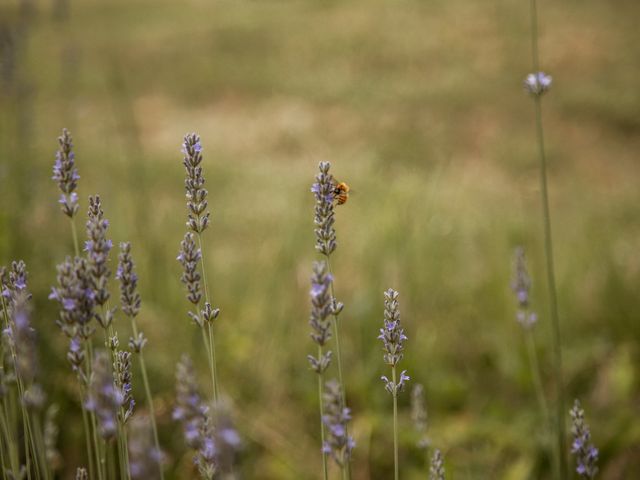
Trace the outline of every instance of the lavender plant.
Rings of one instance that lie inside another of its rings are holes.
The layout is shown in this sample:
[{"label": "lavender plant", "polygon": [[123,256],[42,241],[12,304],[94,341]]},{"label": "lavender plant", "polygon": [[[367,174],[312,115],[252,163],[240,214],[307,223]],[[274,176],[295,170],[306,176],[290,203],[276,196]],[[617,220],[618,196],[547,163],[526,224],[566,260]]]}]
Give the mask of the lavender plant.
[{"label": "lavender plant", "polygon": [[116,276],[120,283],[120,290],[121,310],[130,319],[133,336],[129,340],[129,347],[138,357],[144,386],[147,405],[149,409],[149,418],[153,436],[155,451],[159,453],[154,457],[158,462],[158,470],[161,480],[165,477],[161,463],[162,458],[155,415],[155,410],[143,352],[147,341],[143,333],[139,331],[136,319],[141,307],[141,298],[137,290],[137,284],[138,278],[135,272],[135,267],[131,253],[131,244],[123,241],[120,245],[119,261]]},{"label": "lavender plant", "polygon": [[549,293],[552,329],[555,380],[557,392],[556,419],[555,419],[557,434],[557,453],[559,460],[561,478],[568,478],[568,467],[566,453],[566,429],[564,421],[565,403],[560,327],[555,274],[551,222],[547,178],[547,165],[542,117],[542,95],[551,88],[551,77],[540,71],[538,40],[538,21],[537,0],[530,0],[531,38],[532,65],[533,73],[529,74],[525,81],[525,88],[533,99],[535,112],[536,126],[536,135],[539,153],[540,169],[541,201],[542,205],[547,281]]},{"label": "lavender plant", "polygon": [[66,128],[62,130],[62,135],[58,138],[59,148],[56,154],[52,179],[57,182],[59,188],[62,193],[59,200],[60,205],[63,212],[70,220],[75,251],[76,256],[79,256],[79,251],[78,242],[74,218],[79,208],[78,200],[78,196],[75,191],[77,187],[77,183],[80,178],[75,163],[75,156],[73,150],[72,136]]},{"label": "lavender plant", "polygon": [[317,356],[308,355],[308,360],[312,369],[318,374],[318,390],[321,434],[323,473],[323,478],[328,479],[327,460],[327,453],[324,448],[326,434],[325,430],[323,392],[324,373],[331,363],[332,351],[324,351],[324,347],[331,337],[331,327],[332,297],[330,291],[330,286],[332,282],[332,277],[328,272],[327,262],[314,262],[310,293],[311,301],[311,312],[309,322],[312,329],[310,336],[317,345]]},{"label": "lavender plant", "polygon": [[343,478],[347,478],[348,469],[348,465],[355,443],[353,439],[348,433],[348,423],[351,419],[351,414],[350,409],[345,406],[342,399],[341,386],[336,380],[332,380],[325,383],[324,402],[324,414],[322,419],[327,431],[327,437],[323,444],[323,452],[331,456],[341,469]]},{"label": "lavender plant", "polygon": [[[219,313],[219,309],[212,307],[206,277],[206,270],[202,245],[202,234],[209,224],[210,213],[208,210],[207,191],[204,187],[205,181],[201,164],[203,159],[200,138],[196,133],[185,134],[182,151],[184,155],[183,163],[186,171],[185,186],[188,212],[186,225],[191,231],[186,234],[181,246],[181,250],[178,258],[185,270],[181,281],[186,284],[189,291],[188,299],[197,308],[195,313],[190,312],[189,316],[201,327],[203,339],[208,355],[209,366],[212,379],[213,398],[216,402],[218,395],[218,385],[213,324]],[[205,301],[203,309],[199,310],[199,303],[202,295],[199,286],[200,276],[197,272],[197,265],[199,259],[201,263]],[[196,250],[193,232],[198,237],[198,246]]]},{"label": "lavender plant", "polygon": [[573,441],[571,449],[572,454],[576,457],[576,471],[580,477],[592,480],[596,477],[598,470],[597,464],[598,460],[598,450],[591,442],[591,436],[589,427],[584,419],[584,411],[581,406],[580,402],[576,399],[570,413],[572,421],[572,431]]},{"label": "lavender plant", "polygon": [[431,462],[429,476],[429,480],[445,480],[444,459],[439,449],[435,449]]},{"label": "lavender plant", "polygon": [[380,329],[380,335],[377,337],[383,342],[384,360],[387,365],[391,366],[392,377],[390,380],[385,376],[380,377],[385,384],[385,388],[393,397],[394,450],[394,479],[398,480],[399,476],[398,447],[397,395],[403,391],[407,381],[411,378],[406,375],[406,370],[401,372],[398,379],[396,368],[403,356],[404,342],[407,338],[400,323],[400,315],[398,298],[400,293],[392,289],[388,289],[384,294],[384,327]]}]

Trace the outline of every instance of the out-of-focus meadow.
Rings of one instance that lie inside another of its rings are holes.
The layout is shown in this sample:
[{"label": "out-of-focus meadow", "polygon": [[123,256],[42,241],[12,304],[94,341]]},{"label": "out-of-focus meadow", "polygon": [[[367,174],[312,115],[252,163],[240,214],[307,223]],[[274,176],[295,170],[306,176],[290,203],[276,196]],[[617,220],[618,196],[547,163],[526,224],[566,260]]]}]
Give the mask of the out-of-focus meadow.
[{"label": "out-of-focus meadow", "polygon": [[[62,403],[60,444],[69,473],[83,457],[74,379],[64,357],[66,342],[54,323],[57,309],[46,297],[55,280],[55,265],[73,251],[68,222],[59,209],[51,169],[61,128],[72,131],[80,176],[81,218],[84,223],[88,194],[100,193],[114,243],[131,240],[144,304],[139,321],[149,340],[146,355],[159,408],[159,426],[173,478],[186,478],[191,458],[171,417],[175,363],[183,351],[195,355],[204,391],[208,371],[196,328],[189,320],[176,254],[185,229],[184,172],[180,147],[184,132],[197,131],[202,138],[213,225],[204,234],[208,275],[216,305],[223,310],[216,325],[220,387],[233,399],[235,417],[246,444],[241,459],[244,478],[311,479],[320,477],[316,379],[304,357],[315,350],[308,336],[309,280],[314,251],[312,182],[320,160],[330,160],[335,177],[348,182],[355,193],[337,212],[338,248],[333,256],[336,294],[343,303],[341,339],[355,439],[354,479],[389,478],[393,472],[391,399],[378,377],[387,373],[377,335],[382,322],[382,291],[391,286],[399,291],[407,340],[404,366],[413,380],[425,384],[432,442],[444,451],[449,479],[548,478],[551,469],[541,441],[542,429],[510,281],[513,247],[525,245],[533,280],[533,303],[541,318],[535,332],[545,385],[552,399],[551,356],[533,106],[521,83],[531,69],[528,2],[448,0],[266,1],[71,0],[11,2],[0,5],[0,264],[21,257],[28,265],[48,397]],[[616,1],[540,1],[542,69],[554,77],[553,89],[543,99],[567,396],[581,399],[601,456],[601,479],[633,478],[640,469],[640,208],[640,68],[639,3],[630,0]],[[415,444],[407,392],[400,397],[402,478],[426,478],[424,459]],[[118,316],[115,330],[128,337],[126,322]]]}]

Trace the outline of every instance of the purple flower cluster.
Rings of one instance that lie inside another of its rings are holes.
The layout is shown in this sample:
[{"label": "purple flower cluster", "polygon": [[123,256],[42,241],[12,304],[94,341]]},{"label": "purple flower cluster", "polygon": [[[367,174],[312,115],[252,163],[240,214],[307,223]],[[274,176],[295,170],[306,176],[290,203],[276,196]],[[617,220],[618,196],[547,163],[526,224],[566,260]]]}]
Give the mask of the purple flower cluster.
[{"label": "purple flower cluster", "polygon": [[116,352],[113,365],[114,377],[114,385],[122,393],[121,407],[118,414],[123,425],[127,422],[132,415],[135,404],[132,394],[131,371],[131,352],[121,350]]},{"label": "purple flower cluster", "polygon": [[[328,272],[328,268],[326,262],[314,262],[310,293],[311,301],[311,311],[309,323],[312,329],[310,336],[315,343],[321,347],[325,345],[331,337],[331,323],[330,316],[334,311],[334,302],[330,292],[332,277]],[[316,373],[321,374],[327,369],[331,361],[332,352],[328,351],[323,354],[319,353],[317,358],[311,355],[307,357],[310,363],[311,367]]]},{"label": "purple flower cluster", "polygon": [[531,287],[531,281],[528,272],[526,262],[525,252],[523,247],[516,247],[514,255],[514,272],[511,287],[516,297],[518,304],[518,310],[516,316],[517,321],[525,328],[531,328],[537,323],[537,313],[529,311],[529,291]]},{"label": "purple flower cluster", "polygon": [[[407,338],[401,325],[400,320],[399,300],[398,302],[399,293],[392,289],[388,289],[384,294],[384,327],[380,329],[380,334],[378,337],[383,343],[384,357],[384,361],[394,369],[403,357],[404,342]],[[402,371],[399,380],[389,379],[385,376],[381,377],[385,384],[386,390],[394,396],[399,392],[403,390],[406,383],[410,378],[406,375],[406,371]]]},{"label": "purple flower cluster", "polygon": [[572,428],[573,440],[571,452],[575,455],[577,464],[576,471],[582,478],[594,479],[598,471],[597,463],[598,459],[598,450],[591,442],[591,437],[590,430],[584,419],[584,411],[581,407],[580,401],[576,399],[573,407],[570,412],[572,420]]},{"label": "purple flower cluster", "polygon": [[351,456],[351,453],[355,445],[353,438],[348,435],[348,423],[351,419],[351,414],[350,409],[343,405],[341,385],[335,380],[331,380],[325,383],[325,391],[323,395],[324,403],[324,413],[322,420],[327,430],[327,436],[323,448],[324,453],[331,456],[340,467],[346,466]]},{"label": "purple flower cluster", "polygon": [[550,89],[552,82],[552,76],[547,75],[543,72],[537,72],[528,74],[524,82],[524,86],[526,91],[532,95],[536,96],[540,96]]},{"label": "purple flower cluster", "polygon": [[181,423],[186,444],[193,449],[199,449],[203,443],[202,432],[206,417],[206,408],[199,393],[192,362],[187,355],[183,355],[177,365],[176,376],[176,405],[173,411],[173,419]]},{"label": "purple flower cluster", "polygon": [[[92,285],[95,295],[95,301],[97,305],[104,306],[108,300],[110,296],[108,288],[108,282],[111,272],[108,266],[109,253],[112,248],[112,241],[106,238],[106,232],[110,223],[104,217],[100,198],[97,194],[95,197],[91,196],[89,198],[88,220],[86,226],[87,235],[88,239],[85,243],[85,250],[87,253],[87,261],[91,277]],[[96,318],[103,328],[108,328],[112,320],[114,311],[107,311],[104,317],[99,313],[96,312]]]},{"label": "purple flower cluster", "polygon": [[201,258],[201,251],[196,245],[193,233],[187,232],[182,242],[179,254],[177,259],[183,267],[183,273],[180,279],[187,289],[187,298],[196,308],[195,313],[191,311],[188,312],[189,317],[197,324],[201,327],[206,323],[212,323],[219,315],[219,309],[215,309],[206,301],[203,310],[199,310],[198,306],[203,295],[200,282],[202,277],[198,271],[198,263]]},{"label": "purple flower cluster", "polygon": [[[131,246],[129,242],[124,242],[120,244],[119,262],[116,273],[116,277],[119,281],[120,285],[120,292],[121,308],[122,312],[133,320],[139,314],[141,303],[141,298],[137,290],[137,286],[138,278],[135,272],[135,265],[131,253]],[[129,346],[135,353],[140,353],[144,347],[147,341],[143,333],[139,332],[134,337],[130,337],[129,342]]]},{"label": "purple flower cluster", "polygon": [[196,133],[185,134],[182,151],[184,155],[183,163],[185,167],[187,175],[185,180],[185,184],[188,212],[188,218],[187,225],[193,232],[198,234],[204,231],[208,227],[210,213],[206,211],[208,204],[206,197],[208,193],[204,186],[205,181],[201,165],[202,159],[202,147],[200,142],[200,138]]},{"label": "purple flower cluster", "polygon": [[63,129],[62,134],[58,139],[59,149],[56,153],[56,157],[53,169],[53,174],[52,179],[56,181],[62,193],[59,200],[62,210],[69,218],[73,218],[79,209],[78,200],[78,196],[75,190],[80,177],[75,166],[75,156],[72,150],[73,146],[71,136],[67,129]]},{"label": "purple flower cluster", "polygon": [[329,256],[336,248],[336,234],[333,226],[335,221],[334,214],[334,182],[333,177],[329,172],[330,166],[330,162],[320,162],[319,167],[319,172],[316,176],[316,182],[312,185],[311,190],[314,194],[316,199],[314,220],[315,226],[316,244],[315,249],[324,255]]},{"label": "purple flower cluster", "polygon": [[124,403],[125,395],[121,389],[116,387],[109,363],[109,356],[106,351],[97,351],[93,363],[93,372],[91,380],[89,384],[89,393],[85,403],[85,408],[94,413],[98,421],[98,432],[105,441],[116,437],[118,426],[118,415],[121,407]]}]

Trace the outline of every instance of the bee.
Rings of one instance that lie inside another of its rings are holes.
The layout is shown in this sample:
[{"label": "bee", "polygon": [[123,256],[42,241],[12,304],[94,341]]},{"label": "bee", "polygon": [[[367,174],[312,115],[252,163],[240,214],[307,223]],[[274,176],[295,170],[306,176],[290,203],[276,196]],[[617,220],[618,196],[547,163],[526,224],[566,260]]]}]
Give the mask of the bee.
[{"label": "bee", "polygon": [[348,184],[344,182],[339,182],[334,185],[333,194],[338,206],[346,203],[349,197],[350,188]]}]

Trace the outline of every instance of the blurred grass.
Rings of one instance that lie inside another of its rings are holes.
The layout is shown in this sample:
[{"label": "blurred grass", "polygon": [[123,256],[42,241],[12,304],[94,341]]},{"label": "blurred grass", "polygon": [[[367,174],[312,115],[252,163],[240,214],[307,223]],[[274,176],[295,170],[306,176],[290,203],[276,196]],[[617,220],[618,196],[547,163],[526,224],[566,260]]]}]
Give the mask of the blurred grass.
[{"label": "blurred grass", "polygon": [[[174,364],[184,350],[200,356],[203,386],[207,375],[195,327],[189,324],[175,256],[184,230],[184,199],[180,144],[183,133],[194,130],[202,136],[213,224],[204,237],[214,301],[222,310],[218,328],[221,386],[232,397],[247,446],[243,456],[245,478],[319,478],[315,379],[303,359],[312,348],[308,336],[308,279],[313,252],[312,197],[308,190],[319,160],[331,160],[335,176],[350,183],[355,192],[347,205],[338,209],[338,249],[335,256],[336,292],[346,306],[342,328],[349,400],[353,407],[356,439],[355,478],[387,478],[392,470],[389,400],[377,378],[385,372],[376,335],[381,319],[383,289],[398,288],[409,342],[404,363],[413,380],[425,383],[433,442],[445,451],[450,478],[546,478],[549,473],[525,353],[508,286],[512,248],[521,243],[527,248],[541,320],[536,335],[550,394],[549,347],[532,108],[520,85],[529,68],[528,2],[417,1],[167,1],[163,0],[69,1],[69,17],[55,20],[50,3],[36,2],[29,14],[14,0],[0,6],[1,91],[0,96],[0,262],[22,257],[29,266],[50,397],[68,403],[62,421],[73,419],[73,383],[64,360],[64,346],[47,293],[55,278],[55,264],[72,251],[67,223],[57,208],[55,186],[49,177],[58,134],[64,125],[74,133],[84,210],[88,194],[101,193],[114,241],[132,240],[144,302],[141,323],[148,337],[153,387],[159,394],[161,435],[177,478],[187,478],[189,459],[170,414]],[[639,328],[640,234],[639,205],[640,45],[636,22],[640,7],[630,0],[610,4],[572,0],[541,3],[542,64],[554,78],[554,88],[544,102],[568,395],[581,398],[602,456],[602,478],[625,478],[638,468]],[[404,478],[424,478],[423,460],[412,444],[407,394],[401,397]],[[76,423],[61,439],[69,471],[80,461]]]}]

